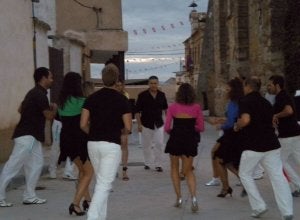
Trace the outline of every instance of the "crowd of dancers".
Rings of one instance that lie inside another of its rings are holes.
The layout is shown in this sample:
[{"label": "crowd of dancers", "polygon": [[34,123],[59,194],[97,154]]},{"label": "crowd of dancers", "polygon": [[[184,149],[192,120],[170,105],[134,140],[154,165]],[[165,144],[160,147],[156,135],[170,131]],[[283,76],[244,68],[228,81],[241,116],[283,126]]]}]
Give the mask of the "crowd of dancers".
[{"label": "crowd of dancers", "polygon": [[[174,103],[168,105],[165,94],[159,90],[159,78],[152,75],[148,80],[149,88],[139,94],[133,110],[129,103],[129,96],[124,87],[124,82],[120,79],[118,67],[109,62],[102,71],[103,88],[91,94],[85,94],[82,87],[82,80],[80,74],[71,71],[65,75],[57,103],[48,103],[47,92],[53,82],[53,75],[47,68],[41,67],[36,69],[34,73],[35,87],[28,92],[20,106],[19,111],[21,118],[13,134],[14,148],[0,175],[0,207],[9,207],[14,205],[6,200],[6,188],[13,177],[24,167],[26,183],[22,204],[44,204],[47,200],[38,197],[34,191],[43,166],[42,143],[44,139],[45,120],[52,120],[52,133],[51,162],[49,168],[50,178],[56,178],[56,165],[66,161],[64,177],[79,180],[68,210],[69,214],[86,215],[88,220],[106,220],[108,196],[120,164],[122,165],[122,180],[129,181],[128,171],[128,136],[132,131],[132,117],[135,113],[138,130],[141,134],[141,142],[143,149],[145,171],[153,168],[158,172],[163,172],[163,151],[169,155],[171,178],[176,196],[174,207],[182,208],[181,180],[186,179],[191,199],[191,212],[198,212],[197,187],[193,164],[201,137],[200,133],[204,131],[204,118],[201,107],[197,102],[194,88],[188,83],[181,84],[176,93]],[[294,218],[292,196],[300,197],[300,177],[289,162],[292,156],[300,166],[300,127],[297,122],[295,106],[292,99],[284,88],[284,77],[275,74],[268,79],[267,92],[276,98],[270,102],[260,94],[261,82],[259,78],[253,76],[245,79],[235,78],[227,83],[227,102],[226,117],[210,121],[223,133],[217,140],[211,151],[212,161],[213,179],[205,185],[210,186],[223,185],[218,197],[223,198],[233,193],[229,183],[227,170],[233,172],[243,187],[241,196],[248,196],[252,212],[251,217],[260,218],[268,209],[255,184],[255,173],[262,170],[268,174],[282,219],[290,220]],[[93,192],[89,192],[89,185],[94,176],[96,181]],[[79,177],[74,177],[73,164],[77,167]],[[164,132],[170,135],[164,147]],[[288,180],[293,184],[290,188]],[[150,157],[154,153],[154,160]]]}]

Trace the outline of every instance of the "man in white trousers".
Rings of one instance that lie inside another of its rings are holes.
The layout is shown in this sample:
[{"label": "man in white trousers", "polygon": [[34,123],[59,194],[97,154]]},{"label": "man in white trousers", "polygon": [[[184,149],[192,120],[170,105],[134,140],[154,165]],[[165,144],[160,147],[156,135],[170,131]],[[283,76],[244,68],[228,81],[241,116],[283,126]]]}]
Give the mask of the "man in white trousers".
[{"label": "man in white trousers", "polygon": [[130,134],[132,123],[132,116],[128,100],[125,96],[116,90],[116,83],[118,82],[119,72],[118,68],[113,64],[107,64],[102,71],[102,79],[104,87],[91,95],[87,98],[82,110],[80,125],[81,129],[88,134],[88,151],[91,162],[93,166],[96,179],[96,183],[94,188],[94,192],[87,216],[87,220],[106,220],[107,208],[108,197],[121,160],[121,134],[123,129],[124,134]]},{"label": "man in white trousers", "polygon": [[259,92],[261,85],[260,79],[253,77],[245,80],[244,83],[244,90],[245,96],[239,101],[239,117],[235,126],[235,131],[240,132],[241,138],[241,145],[243,152],[241,158],[239,170],[239,176],[244,187],[247,192],[252,211],[251,217],[258,218],[268,211],[266,204],[260,194],[253,178],[253,171],[258,163],[263,165],[270,179],[277,204],[283,220],[293,220],[293,202],[288,183],[283,173],[283,168],[280,156],[280,144],[276,135],[272,124],[273,115],[272,106]]},{"label": "man in white trousers", "polygon": [[[60,134],[62,126],[61,122],[55,118],[53,121],[52,126],[52,143],[50,153],[50,159],[48,171],[49,171],[49,176],[52,180],[57,178],[56,171],[57,173],[57,165],[60,149]],[[63,179],[68,180],[77,180],[77,178],[74,174],[74,165],[71,161],[69,157],[67,157],[66,161],[63,175]]]},{"label": "man in white trousers", "polygon": [[44,136],[45,120],[53,120],[57,107],[55,104],[49,104],[47,96],[47,91],[51,86],[53,82],[53,75],[46,67],[41,67],[36,69],[34,73],[35,87],[28,92],[20,106],[19,111],[21,118],[13,134],[14,144],[13,150],[0,175],[0,207],[9,207],[13,204],[6,201],[6,188],[13,177],[24,167],[26,182],[25,190],[23,196],[23,204],[27,205],[34,204],[42,204],[46,202],[46,199],[42,199],[36,196],[35,189],[37,183],[40,176],[43,165],[43,157],[41,144],[45,138]]},{"label": "man in white trousers", "polygon": [[289,96],[284,87],[285,81],[283,76],[278,75],[274,75],[269,78],[268,88],[268,92],[276,95],[275,99],[275,103],[273,107],[274,112],[273,121],[275,127],[276,125],[278,132],[278,136],[281,146],[281,156],[283,163],[284,168],[290,180],[294,185],[295,189],[292,195],[296,197],[300,197],[300,177],[294,169],[289,163],[289,160],[293,158],[297,165],[300,166],[300,126],[297,121],[296,108],[293,99]]},{"label": "man in white trousers", "polygon": [[[159,82],[157,76],[151,76],[148,80],[149,89],[146,90],[140,93],[138,96],[136,104],[136,116],[138,127],[138,131],[141,132],[143,150],[144,152],[144,169],[149,170],[150,166],[154,164],[154,166],[157,172],[162,172],[162,159],[164,142],[163,117],[163,113],[168,107],[166,97],[164,93],[158,89]],[[152,151],[154,155],[154,162],[152,159]]]}]

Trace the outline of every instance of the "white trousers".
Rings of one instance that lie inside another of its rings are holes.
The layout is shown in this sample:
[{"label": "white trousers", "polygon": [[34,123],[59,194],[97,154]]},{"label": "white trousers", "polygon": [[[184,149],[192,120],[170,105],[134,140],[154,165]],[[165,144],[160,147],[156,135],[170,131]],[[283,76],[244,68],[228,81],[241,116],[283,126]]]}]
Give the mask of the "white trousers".
[{"label": "white trousers", "polygon": [[[52,139],[53,139],[50,151],[49,171],[51,173],[56,174],[57,166],[58,159],[60,151],[60,136],[62,125],[62,124],[60,121],[56,120],[54,120],[52,126]],[[73,176],[74,174],[74,165],[70,159],[71,158],[67,157],[64,170],[64,175],[69,175]]]},{"label": "white trousers", "polygon": [[14,139],[14,145],[13,150],[8,160],[3,168],[0,178],[0,200],[6,199],[6,189],[11,179],[17,175],[23,166],[26,180],[26,185],[23,197],[24,200],[32,198],[36,196],[35,191],[36,186],[42,170],[43,164],[43,155],[42,150],[41,143],[32,136],[26,135],[27,136],[22,136]]},{"label": "white trousers", "polygon": [[280,149],[270,151],[266,152],[257,152],[248,150],[243,152],[241,158],[239,170],[239,175],[242,183],[246,191],[247,191],[249,200],[252,210],[258,210],[265,209],[266,205],[259,192],[255,182],[252,177],[253,171],[258,163],[262,164],[270,179],[273,190],[275,197],[276,202],[282,216],[289,215],[293,215],[293,205],[292,196],[290,190],[289,185],[283,173],[283,168],[280,156]]},{"label": "white trousers", "polygon": [[296,137],[283,138],[279,138],[279,139],[281,146],[281,156],[284,168],[291,182],[297,189],[298,191],[300,188],[300,178],[299,176],[294,169],[289,163],[290,158],[291,159],[295,159],[294,160],[299,167],[300,165],[300,136],[294,136]]},{"label": "white trousers", "polygon": [[[163,153],[164,137],[164,133],[163,126],[159,128],[155,128],[154,130],[144,127],[142,128],[142,132],[141,134],[142,138],[141,140],[143,148],[144,157],[145,163],[145,165],[149,166],[153,165],[156,167],[161,167],[163,159],[162,158]],[[154,159],[153,161],[153,157],[154,155]]]},{"label": "white trousers", "polygon": [[87,220],[105,220],[107,213],[107,205],[109,193],[112,187],[112,182],[114,181],[121,159],[121,146],[117,144],[101,141],[98,142],[90,141],[88,143],[88,151],[92,165],[93,165],[96,181],[94,192],[92,199],[87,216]]}]

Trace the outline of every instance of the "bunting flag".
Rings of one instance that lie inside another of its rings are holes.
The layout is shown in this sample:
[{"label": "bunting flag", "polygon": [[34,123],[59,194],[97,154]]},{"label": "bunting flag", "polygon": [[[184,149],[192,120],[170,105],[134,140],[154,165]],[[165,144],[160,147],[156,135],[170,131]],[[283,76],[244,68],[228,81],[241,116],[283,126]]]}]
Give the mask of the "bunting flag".
[{"label": "bunting flag", "polygon": [[180,64],[180,61],[176,61],[178,62],[174,62],[170,63],[157,66],[147,67],[137,68],[133,69],[129,68],[126,68],[126,71],[129,73],[133,73],[144,72],[156,70],[163,69],[175,64],[178,65]]},{"label": "bunting flag", "polygon": [[[179,26],[184,26],[184,22],[182,21],[178,21],[180,22],[176,22],[180,25],[176,25],[175,23],[171,23],[168,25],[162,25],[158,28],[153,26],[151,27],[142,27],[140,32],[136,29],[132,30],[133,34],[136,35],[138,35],[140,33],[148,34],[149,33],[157,33],[157,30],[162,29],[160,30],[165,31],[169,29],[170,30],[177,28],[181,27]],[[132,31],[127,31],[130,33]]]}]

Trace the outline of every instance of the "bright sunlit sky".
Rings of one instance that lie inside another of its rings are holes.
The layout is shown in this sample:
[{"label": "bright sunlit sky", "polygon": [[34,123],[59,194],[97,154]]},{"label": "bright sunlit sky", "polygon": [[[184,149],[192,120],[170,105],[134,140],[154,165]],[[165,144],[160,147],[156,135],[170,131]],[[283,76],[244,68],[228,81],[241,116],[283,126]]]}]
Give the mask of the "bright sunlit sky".
[{"label": "bright sunlit sky", "polygon": [[[190,0],[153,0],[149,1],[137,0],[122,0],[123,16],[123,29],[128,32],[128,50],[125,55],[125,79],[138,79],[147,78],[151,75],[157,75],[162,82],[176,75],[172,72],[179,71],[180,65],[180,59],[184,59],[184,47],[182,42],[190,36],[191,32],[191,28],[189,20],[189,14],[192,8],[188,6],[194,1]],[[199,6],[194,9],[200,12],[206,12],[208,0],[195,0],[195,3]],[[92,72],[99,72],[103,66],[93,66],[92,65]]]}]

